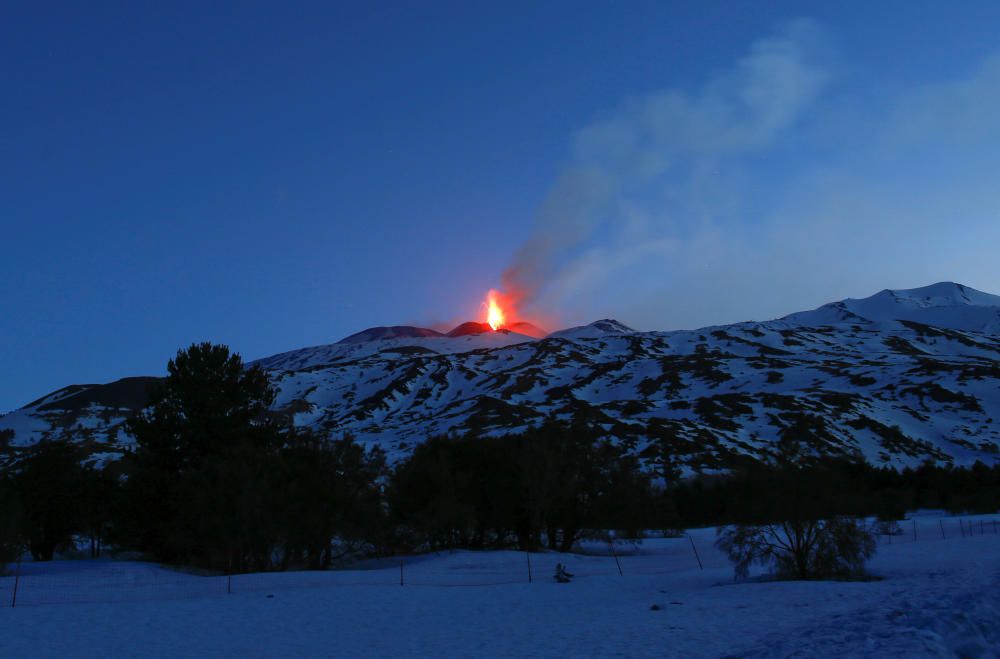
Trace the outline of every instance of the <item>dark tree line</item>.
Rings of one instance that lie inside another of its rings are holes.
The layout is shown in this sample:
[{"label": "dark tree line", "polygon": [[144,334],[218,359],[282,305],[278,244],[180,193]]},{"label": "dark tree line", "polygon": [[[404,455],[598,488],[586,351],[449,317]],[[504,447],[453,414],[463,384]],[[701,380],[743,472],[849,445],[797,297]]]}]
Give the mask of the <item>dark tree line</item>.
[{"label": "dark tree line", "polygon": [[655,499],[648,473],[642,470],[636,458],[628,455],[618,446],[602,438],[600,432],[584,424],[566,425],[552,421],[517,436],[493,437],[434,438],[416,448],[412,456],[395,471],[388,494],[394,521],[405,531],[404,539],[410,546],[436,548],[469,547],[475,548],[516,546],[527,551],[546,547],[567,552],[585,531],[593,529],[621,529],[636,535],[647,520],[643,504]]},{"label": "dark tree line", "polygon": [[116,480],[111,472],[82,464],[83,454],[77,446],[67,441],[42,442],[31,449],[17,467],[0,476],[0,558],[4,563],[13,561],[26,549],[34,560],[51,560],[57,552],[69,549],[75,536],[89,541],[91,557],[98,557],[110,526],[111,506],[115,500]]},{"label": "dark tree line", "polygon": [[233,572],[330,566],[341,552],[390,552],[462,547],[569,550],[586,532],[615,530],[635,537],[642,530],[718,525],[761,527],[773,522],[802,522],[797,542],[823,548],[812,539],[815,521],[874,515],[893,520],[916,508],[942,508],[959,513],[1000,510],[1000,466],[959,469],[930,465],[900,471],[840,460],[783,461],[780,465],[749,464],[728,474],[660,481],[630,452],[588,421],[551,421],[517,435],[501,437],[477,435],[431,438],[390,471],[381,452],[365,450],[349,437],[334,440],[294,426],[288,417],[274,412],[275,391],[264,370],[247,366],[225,347],[205,343],[178,352],[150,406],[129,420],[128,431],[136,440],[135,450],[103,470],[87,465],[79,448],[67,439],[41,442],[0,475],[0,561],[8,562],[26,550],[42,561],[83,541],[97,557],[106,545],[140,552],[159,561]]},{"label": "dark tree line", "polygon": [[642,529],[673,529],[728,525],[760,525],[776,521],[874,517],[885,520],[901,519],[909,510],[940,508],[953,513],[979,513],[1000,511],[1000,465],[989,467],[981,463],[962,468],[926,464],[914,469],[897,470],[837,459],[812,460],[808,463],[752,464],[731,473],[680,478],[668,483],[650,481],[650,473],[621,448],[605,440],[601,432],[584,425],[570,426],[551,422],[521,435],[496,438],[482,437],[436,438],[418,447],[410,458],[399,466],[390,482],[389,505],[393,519],[408,535],[411,546],[442,547],[506,547],[566,549],[586,530],[616,530],[632,536]]},{"label": "dark tree line", "polygon": [[989,467],[979,462],[968,468],[957,468],[927,463],[915,469],[898,470],[839,459],[813,460],[807,465],[785,464],[777,465],[755,464],[726,475],[706,476],[676,482],[665,490],[666,517],[681,527],[760,522],[785,519],[807,505],[822,515],[875,516],[883,520],[901,519],[907,511],[921,509],[943,509],[952,513],[982,513],[1000,511],[1000,465]]}]

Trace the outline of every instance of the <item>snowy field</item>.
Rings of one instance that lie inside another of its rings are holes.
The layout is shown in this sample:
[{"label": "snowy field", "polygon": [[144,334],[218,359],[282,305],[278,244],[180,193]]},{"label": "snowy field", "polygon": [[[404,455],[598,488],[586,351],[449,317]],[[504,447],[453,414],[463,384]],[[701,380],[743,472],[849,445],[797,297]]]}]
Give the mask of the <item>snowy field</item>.
[{"label": "snowy field", "polygon": [[[600,542],[585,547],[592,555],[531,554],[532,583],[528,582],[528,555],[517,552],[457,552],[404,559],[368,563],[355,570],[242,575],[232,578],[194,576],[143,563],[104,561],[66,561],[22,565],[15,608],[10,607],[15,578],[0,579],[0,653],[4,657],[223,656],[260,657],[324,656],[543,657],[614,656],[939,656],[996,657],[1000,651],[1000,537],[997,516],[955,518],[923,512],[913,520],[901,523],[902,535],[882,539],[870,571],[882,579],[869,582],[733,582],[731,566],[712,546],[714,529],[693,530],[690,538],[645,540],[640,546],[617,544],[618,564]],[[576,576],[570,584],[557,584],[550,578],[559,560]]]}]

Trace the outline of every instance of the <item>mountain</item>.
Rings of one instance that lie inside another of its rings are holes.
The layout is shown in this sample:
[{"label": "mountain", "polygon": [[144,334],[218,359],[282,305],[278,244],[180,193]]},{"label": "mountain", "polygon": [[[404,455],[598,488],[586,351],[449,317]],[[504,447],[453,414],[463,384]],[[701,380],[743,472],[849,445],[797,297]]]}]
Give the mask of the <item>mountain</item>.
[{"label": "mountain", "polygon": [[[472,431],[496,435],[517,432],[550,416],[583,418],[599,425],[655,468],[687,473],[728,468],[750,459],[766,459],[792,446],[805,453],[863,458],[875,464],[912,467],[926,460],[955,464],[1000,461],[1000,298],[958,284],[942,283],[918,289],[883,291],[863,300],[844,300],[768,322],[748,322],[689,331],[638,332],[611,319],[556,332],[542,339],[506,330],[496,332],[469,327],[451,337],[391,327],[364,331],[365,338],[282,353],[256,362],[271,372],[279,391],[276,406],[294,414],[295,423],[333,433],[350,432],[363,444],[383,447],[393,461],[404,457],[429,435]],[[0,419],[0,429],[14,429],[14,448],[68,431],[89,445],[97,460],[114,459],[130,441],[118,428],[137,400],[97,395],[92,385],[58,391]]]},{"label": "mountain", "polygon": [[993,333],[1000,333],[1000,296],[986,294],[962,285],[949,282],[942,282],[927,287],[903,290],[884,290],[870,297],[858,300],[850,299],[825,305],[815,310],[792,314],[782,319],[794,326],[808,326],[855,324],[859,323],[898,327],[901,322],[909,321],[951,329]]},{"label": "mountain", "polygon": [[475,322],[470,321],[460,324],[447,333],[446,336],[450,338],[482,334],[493,331],[489,325],[485,323]]},{"label": "mountain", "polygon": [[603,319],[584,326],[579,326],[561,330],[553,333],[548,337],[553,338],[578,339],[597,338],[617,334],[630,334],[635,333],[635,330],[613,319]]},{"label": "mountain", "polygon": [[390,326],[388,327],[378,327],[370,328],[349,336],[336,342],[340,344],[361,343],[365,342],[399,338],[423,338],[440,337],[444,336],[442,333],[429,329],[410,326]]},{"label": "mountain", "polygon": [[546,338],[549,335],[544,330],[528,322],[520,321],[505,327],[508,331],[538,339]]}]

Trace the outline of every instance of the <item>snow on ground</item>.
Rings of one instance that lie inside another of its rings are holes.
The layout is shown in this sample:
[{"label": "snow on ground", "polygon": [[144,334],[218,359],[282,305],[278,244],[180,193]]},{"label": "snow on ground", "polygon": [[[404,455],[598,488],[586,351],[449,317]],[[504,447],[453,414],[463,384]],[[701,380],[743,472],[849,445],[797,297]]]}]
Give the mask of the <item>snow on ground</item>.
[{"label": "snow on ground", "polygon": [[[617,545],[623,577],[604,543],[589,543],[585,548],[591,555],[531,554],[533,583],[528,584],[528,556],[520,552],[460,552],[404,558],[402,587],[398,559],[368,562],[353,570],[242,575],[233,578],[229,595],[227,577],[204,577],[170,571],[151,564],[105,561],[67,561],[22,565],[17,607],[0,609],[0,656],[236,656],[259,657],[310,656],[560,656],[949,656],[996,657],[1000,651],[1000,535],[996,516],[957,518],[924,513],[915,517],[917,538],[913,539],[913,520],[901,524],[903,534],[883,541],[870,569],[883,579],[869,582],[733,582],[731,566],[712,547],[714,529],[699,529],[688,537],[647,540],[638,546]],[[559,560],[577,575],[571,584],[555,584],[551,576]],[[0,578],[0,595],[9,603],[14,577]],[[705,567],[699,570],[691,539]]]}]

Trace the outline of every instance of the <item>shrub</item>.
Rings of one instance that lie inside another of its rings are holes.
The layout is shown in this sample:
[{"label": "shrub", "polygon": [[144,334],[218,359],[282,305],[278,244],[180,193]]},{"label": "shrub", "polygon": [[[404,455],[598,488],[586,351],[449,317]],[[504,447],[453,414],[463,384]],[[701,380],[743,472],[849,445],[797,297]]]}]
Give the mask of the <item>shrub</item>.
[{"label": "shrub", "polygon": [[865,563],[875,554],[876,542],[874,531],[862,520],[844,517],[835,517],[828,520],[815,520],[784,522],[759,525],[739,525],[720,528],[716,545],[734,564],[736,579],[746,579],[751,566],[755,564],[770,568],[775,575],[783,578],[810,579],[849,578],[865,574]]}]

